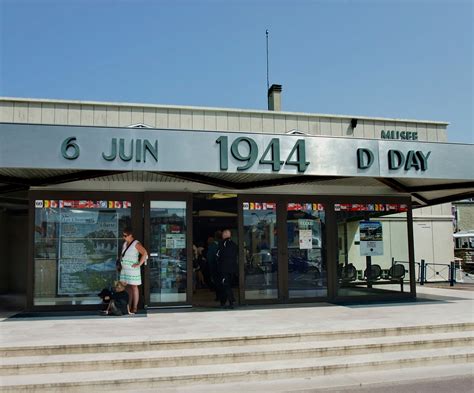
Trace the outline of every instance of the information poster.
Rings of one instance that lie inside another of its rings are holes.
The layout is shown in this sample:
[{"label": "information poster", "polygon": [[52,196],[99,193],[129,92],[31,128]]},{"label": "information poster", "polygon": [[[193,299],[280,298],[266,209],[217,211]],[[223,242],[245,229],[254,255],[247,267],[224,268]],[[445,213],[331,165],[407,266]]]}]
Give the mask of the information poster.
[{"label": "information poster", "polygon": [[362,221],[359,223],[360,243],[360,256],[378,256],[383,255],[383,240],[382,223],[379,221]]},{"label": "information poster", "polygon": [[185,234],[166,234],[166,248],[169,249],[183,249],[186,247],[185,238]]},{"label": "information poster", "polygon": [[304,230],[299,230],[299,248],[302,249],[312,249],[313,244],[312,243],[312,230],[310,229],[302,229]]},{"label": "information poster", "polygon": [[[313,247],[321,247],[322,242],[321,241],[321,220],[318,218],[311,219],[298,219],[298,227],[300,235],[300,249],[310,249]],[[303,248],[302,246],[301,237],[304,232],[304,243]],[[308,232],[304,231],[309,231],[311,234],[311,241],[308,240]]]},{"label": "information poster", "polygon": [[118,213],[114,211],[94,210],[65,209],[60,212],[59,243],[60,255],[58,269],[58,295],[93,295],[99,292],[103,287],[108,286],[116,279],[115,261],[118,254]]}]

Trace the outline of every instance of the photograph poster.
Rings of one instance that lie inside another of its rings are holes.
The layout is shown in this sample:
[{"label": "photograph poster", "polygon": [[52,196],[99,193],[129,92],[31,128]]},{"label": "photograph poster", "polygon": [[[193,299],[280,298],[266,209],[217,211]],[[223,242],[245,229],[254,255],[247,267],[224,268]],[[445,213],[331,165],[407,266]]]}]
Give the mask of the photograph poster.
[{"label": "photograph poster", "polygon": [[383,240],[382,223],[379,221],[362,221],[359,223],[360,243],[360,256],[376,256],[383,255]]}]

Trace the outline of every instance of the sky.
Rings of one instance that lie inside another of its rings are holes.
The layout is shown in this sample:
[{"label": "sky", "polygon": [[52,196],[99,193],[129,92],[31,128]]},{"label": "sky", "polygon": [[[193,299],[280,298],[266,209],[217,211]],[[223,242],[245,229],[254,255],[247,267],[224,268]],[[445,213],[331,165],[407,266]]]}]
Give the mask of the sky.
[{"label": "sky", "polygon": [[269,30],[269,82],[283,85],[282,111],[443,121],[449,122],[448,142],[474,143],[474,0],[325,0],[225,0],[0,0],[0,96],[144,103],[267,110],[266,40],[264,31]]}]

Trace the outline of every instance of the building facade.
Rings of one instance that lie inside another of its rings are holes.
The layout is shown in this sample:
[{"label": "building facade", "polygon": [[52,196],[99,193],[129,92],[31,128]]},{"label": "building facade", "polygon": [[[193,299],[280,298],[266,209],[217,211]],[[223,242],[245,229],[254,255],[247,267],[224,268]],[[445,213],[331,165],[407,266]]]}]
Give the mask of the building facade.
[{"label": "building facade", "polygon": [[[460,158],[473,153],[473,145],[447,144],[446,123],[439,122],[247,110],[8,98],[0,101],[0,204],[0,245],[7,257],[2,259],[0,288],[4,291],[27,293],[28,309],[61,309],[98,307],[96,293],[116,279],[115,260],[122,243],[121,234],[125,226],[130,226],[149,251],[149,260],[142,272],[142,307],[183,306],[207,304],[213,276],[208,272],[207,282],[197,284],[193,264],[193,246],[205,248],[210,237],[218,229],[231,228],[239,251],[233,288],[241,304],[398,298],[415,297],[415,259],[453,260],[452,251],[441,245],[445,232],[452,236],[452,213],[449,201],[473,192],[474,173],[459,170]],[[415,250],[413,238],[431,238],[431,246]],[[269,92],[269,99],[279,103],[278,89]]]}]

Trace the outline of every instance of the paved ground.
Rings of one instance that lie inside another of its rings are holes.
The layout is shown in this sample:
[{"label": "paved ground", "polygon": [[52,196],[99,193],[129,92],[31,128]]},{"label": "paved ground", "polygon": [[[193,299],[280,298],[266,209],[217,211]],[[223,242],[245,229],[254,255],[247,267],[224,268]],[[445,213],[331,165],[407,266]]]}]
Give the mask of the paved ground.
[{"label": "paved ground", "polygon": [[[434,288],[426,286],[417,288],[419,297],[415,301],[395,302],[382,302],[370,304],[334,305],[329,303],[243,307],[232,310],[209,309],[165,310],[129,317],[102,317],[98,315],[85,315],[73,314],[66,316],[59,315],[27,318],[11,318],[17,312],[10,310],[0,312],[0,347],[134,341],[191,339],[209,337],[319,331],[337,331],[384,327],[474,322],[474,291],[461,290],[457,288]],[[474,393],[474,368],[472,364],[457,364],[450,366],[427,367],[424,371],[418,368],[368,373],[326,376],[315,381],[308,379],[271,381],[255,384],[250,383],[243,389],[242,383],[237,384],[192,386],[187,389],[177,388],[165,389],[160,393],[211,393],[224,391],[279,392],[318,393],[322,392],[361,393],[435,393],[439,392]],[[438,378],[426,381],[425,377]],[[143,390],[148,393],[155,390]]]},{"label": "paved ground", "polygon": [[298,393],[349,393],[381,393],[379,392],[388,393],[444,393],[448,392],[455,393],[474,393],[474,376],[469,376],[467,377],[458,377],[432,380],[416,381],[406,381],[401,383],[377,384],[367,386],[359,387],[354,386],[342,388],[317,389],[311,390],[298,391]]},{"label": "paved ground", "polygon": [[452,287],[447,283],[444,282],[440,283],[429,283],[425,284],[427,287],[434,288],[449,289],[467,291],[474,291],[474,282],[472,283],[457,283],[453,286]]},{"label": "paved ground", "polygon": [[359,329],[398,326],[411,326],[431,324],[474,322],[474,292],[449,289],[418,287],[418,297],[416,301],[367,304],[337,305],[326,303],[291,305],[243,307],[232,310],[178,310],[158,311],[132,317],[102,317],[98,315],[83,315],[55,316],[35,318],[7,318],[15,312],[4,312],[0,317],[0,346],[25,346],[36,345],[109,342],[203,338],[220,336],[259,335],[278,333]]}]

